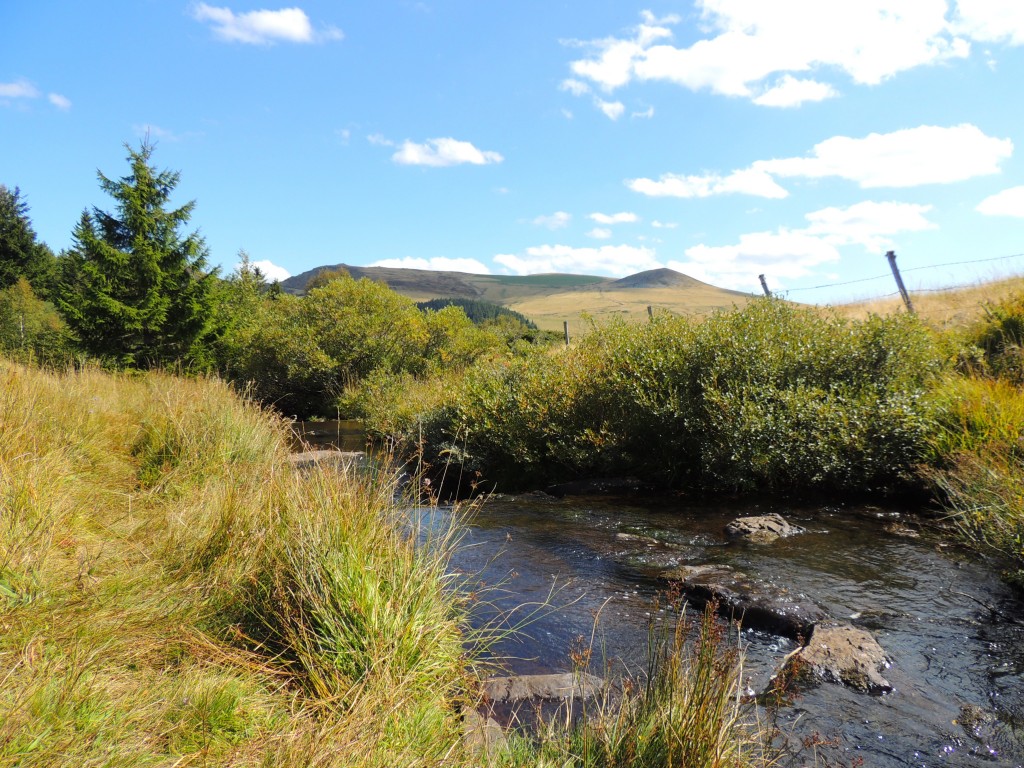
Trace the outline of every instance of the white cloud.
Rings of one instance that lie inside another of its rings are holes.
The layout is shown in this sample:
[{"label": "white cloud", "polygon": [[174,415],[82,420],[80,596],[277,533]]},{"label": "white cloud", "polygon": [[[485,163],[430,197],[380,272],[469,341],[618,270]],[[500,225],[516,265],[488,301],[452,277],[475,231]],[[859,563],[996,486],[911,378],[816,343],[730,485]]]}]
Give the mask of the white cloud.
[{"label": "white cloud", "polygon": [[367,142],[376,146],[382,146],[393,147],[397,146],[396,143],[386,138],[383,134],[378,133],[376,134],[367,135]]},{"label": "white cloud", "polygon": [[595,99],[595,103],[600,110],[611,120],[616,121],[621,117],[625,110],[625,105],[618,101],[610,102],[599,99]]},{"label": "white cloud", "polygon": [[22,79],[17,81],[9,83],[0,83],[0,98],[8,98],[15,99],[22,98],[31,99],[38,98],[40,94],[37,88],[27,80]]},{"label": "white cloud", "polygon": [[813,178],[838,177],[856,182],[863,188],[890,187],[909,187],[933,183],[949,183],[1000,172],[1000,163],[1012,156],[1013,146],[1012,140],[989,137],[973,124],[963,124],[951,127],[925,126],[883,134],[873,133],[863,138],[836,136],[817,144],[808,157],[760,161],[753,164],[752,169],[776,176]]},{"label": "white cloud", "polygon": [[268,260],[250,262],[253,267],[257,267],[269,282],[283,281],[292,275],[285,269]]},{"label": "white cloud", "polygon": [[931,229],[937,226],[924,215],[932,210],[932,206],[895,202],[866,201],[845,208],[829,207],[805,214],[809,225],[802,229],[780,228],[776,231],[742,234],[736,244],[720,246],[698,245],[685,250],[687,260],[669,262],[669,267],[716,285],[746,290],[759,288],[758,275],[764,274],[773,287],[778,287],[782,281],[804,277],[823,265],[840,261],[840,246],[858,245],[877,253],[894,247],[888,236]]},{"label": "white cloud", "polygon": [[1006,42],[1013,45],[1024,45],[1024,4],[1017,0],[958,0],[954,24],[957,31],[983,42]]},{"label": "white cloud", "polygon": [[639,219],[636,213],[629,212],[620,212],[613,214],[607,214],[596,212],[589,214],[588,218],[596,223],[604,225],[612,225],[624,223],[636,223]]},{"label": "white cloud", "polygon": [[796,107],[806,102],[817,102],[838,96],[838,92],[830,85],[813,80],[797,79],[787,74],[783,76],[775,86],[765,91],[759,96],[753,99],[754,103],[761,106],[777,107],[784,108]]},{"label": "white cloud", "polygon": [[631,113],[631,118],[638,119],[650,119],[654,117],[655,111],[653,105],[647,109],[641,112],[637,112],[635,111]]},{"label": "white cloud", "polygon": [[[681,20],[677,17],[658,19],[645,12],[642,22],[627,35],[576,44],[589,49],[591,54],[570,64],[574,76],[610,92],[633,81],[659,81],[675,83],[692,90],[706,89],[721,95],[751,98],[781,99],[786,91],[769,96],[763,93],[765,81],[782,74],[840,70],[860,84],[876,84],[907,69],[969,55],[969,43],[951,33],[946,18],[947,0],[919,0],[895,4],[889,0],[788,0],[782,4],[747,0],[696,0],[705,37],[684,48],[672,45],[672,26]],[[1001,6],[1015,1],[1002,0]]]},{"label": "white cloud", "polygon": [[449,138],[430,139],[421,144],[406,140],[392,157],[395,163],[406,165],[414,165],[434,167],[445,167],[463,164],[482,165],[501,163],[504,159],[501,154],[491,151],[482,151],[469,142]]},{"label": "white cloud", "polygon": [[599,227],[595,227],[586,233],[587,236],[595,239],[604,240],[610,239],[612,237],[613,233],[611,229]]},{"label": "white cloud", "polygon": [[558,211],[550,215],[541,215],[532,220],[532,224],[554,230],[561,229],[567,227],[572,219],[572,215],[564,211]]},{"label": "white cloud", "polygon": [[678,223],[672,222],[662,222],[658,220],[651,221],[651,226],[655,228],[674,229],[678,228]]},{"label": "white cloud", "polygon": [[379,260],[368,266],[427,270],[434,271],[453,271],[476,274],[490,274],[489,268],[477,259],[437,257],[425,258],[409,257]]},{"label": "white cloud", "polygon": [[927,219],[926,214],[932,210],[933,206],[898,202],[882,202],[866,201],[843,208],[830,207],[809,213],[804,217],[810,222],[804,233],[820,236],[828,242],[837,245],[856,244],[863,245],[867,250],[879,252],[892,248],[894,243],[887,236],[908,232],[916,232],[938,228],[935,223]]},{"label": "white cloud", "polygon": [[279,42],[301,43],[305,44],[343,39],[343,33],[335,27],[328,26],[316,31],[304,10],[296,7],[277,10],[257,10],[235,14],[230,8],[210,6],[205,3],[199,3],[192,8],[192,17],[198,21],[211,23],[214,34],[222,40],[247,44],[270,45]]},{"label": "white cloud", "polygon": [[583,82],[575,79],[570,78],[562,81],[560,85],[560,90],[571,92],[574,96],[581,96],[590,93],[590,86]]},{"label": "white cloud", "polygon": [[977,211],[985,215],[996,216],[1008,216],[1020,218],[1024,218],[1024,186],[1016,186],[1002,191],[985,199],[975,207]]},{"label": "white cloud", "polygon": [[627,186],[634,191],[652,197],[702,198],[722,194],[744,194],[775,199],[785,198],[789,195],[767,172],[751,168],[734,172],[727,176],[713,174],[684,176],[675,174],[664,174],[657,180],[641,178],[626,181]]},{"label": "white cloud", "polygon": [[685,250],[687,261],[669,261],[668,267],[714,285],[738,289],[756,289],[759,285],[758,274],[766,274],[773,283],[781,279],[793,279],[806,276],[816,267],[839,260],[840,256],[836,246],[820,238],[801,231],[794,231],[783,228],[775,232],[760,232],[741,235],[738,244],[723,246],[709,246],[701,244]]},{"label": "white cloud", "polygon": [[663,174],[659,179],[641,178],[626,180],[626,185],[635,192],[654,197],[700,198],[723,194],[743,194],[772,199],[786,198],[788,193],[775,178],[799,178],[814,179],[836,177],[857,183],[862,188],[892,187],[897,188],[962,181],[979,176],[999,173],[1001,163],[1013,155],[1013,141],[988,136],[973,124],[949,127],[925,126],[882,134],[874,133],[862,138],[835,136],[815,145],[808,156],[756,161],[749,168],[735,171],[726,176],[715,173],[700,175]]},{"label": "white cloud", "polygon": [[528,248],[525,254],[499,254],[494,257],[494,261],[514,273],[523,275],[559,272],[601,274],[619,277],[650,269],[659,268],[663,266],[656,258],[655,252],[652,248],[624,245],[577,248],[565,245],[543,245]]},{"label": "white cloud", "polygon": [[57,93],[50,93],[48,96],[48,101],[54,106],[63,111],[71,110],[72,102],[66,97]]}]

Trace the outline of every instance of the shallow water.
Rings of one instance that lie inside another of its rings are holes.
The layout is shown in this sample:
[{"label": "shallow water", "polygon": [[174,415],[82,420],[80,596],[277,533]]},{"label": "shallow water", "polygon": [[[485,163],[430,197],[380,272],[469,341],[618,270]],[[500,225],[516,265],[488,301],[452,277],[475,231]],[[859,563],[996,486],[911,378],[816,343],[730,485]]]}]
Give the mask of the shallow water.
[{"label": "shallow water", "polygon": [[[884,674],[895,690],[885,696],[869,696],[830,683],[800,688],[793,704],[779,711],[779,723],[795,743],[816,732],[839,745],[828,752],[836,764],[850,765],[860,756],[866,766],[1011,766],[1024,764],[1024,633],[1022,605],[990,569],[941,539],[904,511],[866,507],[791,507],[764,504],[694,505],[668,500],[559,499],[531,495],[491,498],[468,523],[454,566],[485,587],[474,620],[483,624],[508,611],[513,624],[544,603],[523,632],[498,644],[493,651],[513,673],[568,671],[573,647],[592,644],[598,674],[603,660],[615,669],[643,673],[651,620],[669,615],[656,602],[667,586],[664,570],[682,564],[719,563],[731,566],[874,634],[892,662]],[[755,691],[763,690],[784,655],[796,647],[794,640],[744,629],[739,638],[745,653],[745,684]],[[733,517],[778,511],[808,533],[761,545],[727,541],[722,529]],[[802,765],[809,760],[807,752],[792,763]]]}]

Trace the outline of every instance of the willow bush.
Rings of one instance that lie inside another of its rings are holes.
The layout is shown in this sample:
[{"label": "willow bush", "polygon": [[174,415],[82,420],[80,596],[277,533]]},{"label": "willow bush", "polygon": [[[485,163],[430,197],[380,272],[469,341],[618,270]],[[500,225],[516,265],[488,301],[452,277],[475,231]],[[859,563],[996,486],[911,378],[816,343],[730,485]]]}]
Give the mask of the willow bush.
[{"label": "willow bush", "polygon": [[453,460],[507,488],[595,475],[630,474],[663,486],[732,491],[804,489],[887,492],[904,489],[915,482],[914,467],[926,453],[929,418],[925,396],[935,375],[942,370],[944,355],[932,333],[912,316],[896,315],[856,321],[766,298],[736,311],[717,314],[699,324],[682,317],[662,316],[640,326],[619,322],[596,328],[562,354],[539,354],[526,359],[475,366],[448,402],[426,419],[432,460]]}]

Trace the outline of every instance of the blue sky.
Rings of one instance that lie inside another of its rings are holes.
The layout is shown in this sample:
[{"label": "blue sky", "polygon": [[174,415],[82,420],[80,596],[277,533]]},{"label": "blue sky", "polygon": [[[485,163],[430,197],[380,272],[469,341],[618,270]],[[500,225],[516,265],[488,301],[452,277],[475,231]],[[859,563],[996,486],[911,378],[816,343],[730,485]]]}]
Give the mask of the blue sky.
[{"label": "blue sky", "polygon": [[795,299],[826,302],[890,293],[891,278],[809,291],[809,287],[886,275],[885,251],[893,248],[912,288],[944,285],[1024,270],[1024,257],[930,270],[931,265],[1024,253],[1024,3],[1014,0],[704,0],[697,2],[400,0],[200,3],[176,0],[105,0],[99,3],[5,0],[0,5],[0,183],[22,189],[39,236],[56,250],[72,246],[71,231],[84,207],[112,205],[97,186],[97,169],[114,178],[127,172],[125,143],[136,145],[148,130],[157,166],[182,172],[175,202],[197,201],[192,223],[206,238],[212,262],[230,272],[241,248],[276,276],[340,262],[514,274],[559,271],[619,276],[665,265],[720,286],[755,291],[760,273]]}]

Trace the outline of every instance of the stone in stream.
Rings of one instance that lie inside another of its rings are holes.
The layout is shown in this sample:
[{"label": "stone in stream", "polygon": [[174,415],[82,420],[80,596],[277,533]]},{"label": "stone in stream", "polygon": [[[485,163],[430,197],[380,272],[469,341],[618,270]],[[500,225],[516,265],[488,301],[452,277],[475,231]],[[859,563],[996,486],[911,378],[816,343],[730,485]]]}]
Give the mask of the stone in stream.
[{"label": "stone in stream", "polygon": [[808,674],[825,681],[845,685],[856,690],[873,694],[889,693],[893,687],[880,673],[890,665],[884,651],[871,634],[848,624],[837,622],[824,622],[814,626],[808,643],[787,658],[783,669],[789,673]]},{"label": "stone in stream", "polygon": [[755,581],[725,565],[704,564],[691,566],[683,566],[663,573],[663,578],[677,582],[684,596],[700,603],[716,602],[721,615],[741,622],[743,627],[761,630],[795,639],[808,638],[814,624],[827,618],[823,610],[803,594],[793,595],[787,589]]},{"label": "stone in stream", "polygon": [[591,674],[565,673],[556,673],[492,678],[484,681],[482,687],[483,698],[478,714],[487,723],[495,723],[504,728],[534,728],[541,722],[556,717],[573,721],[584,714],[585,702],[606,693],[606,684],[602,679]]},{"label": "stone in stream", "polygon": [[289,461],[295,468],[304,470],[315,467],[334,468],[344,471],[354,468],[360,468],[366,464],[366,453],[361,451],[314,450],[289,454]]},{"label": "stone in stream", "polygon": [[805,529],[791,524],[780,515],[775,513],[764,515],[738,518],[728,524],[725,529],[726,534],[731,538],[738,538],[757,543],[768,543],[777,539],[803,533]]}]

